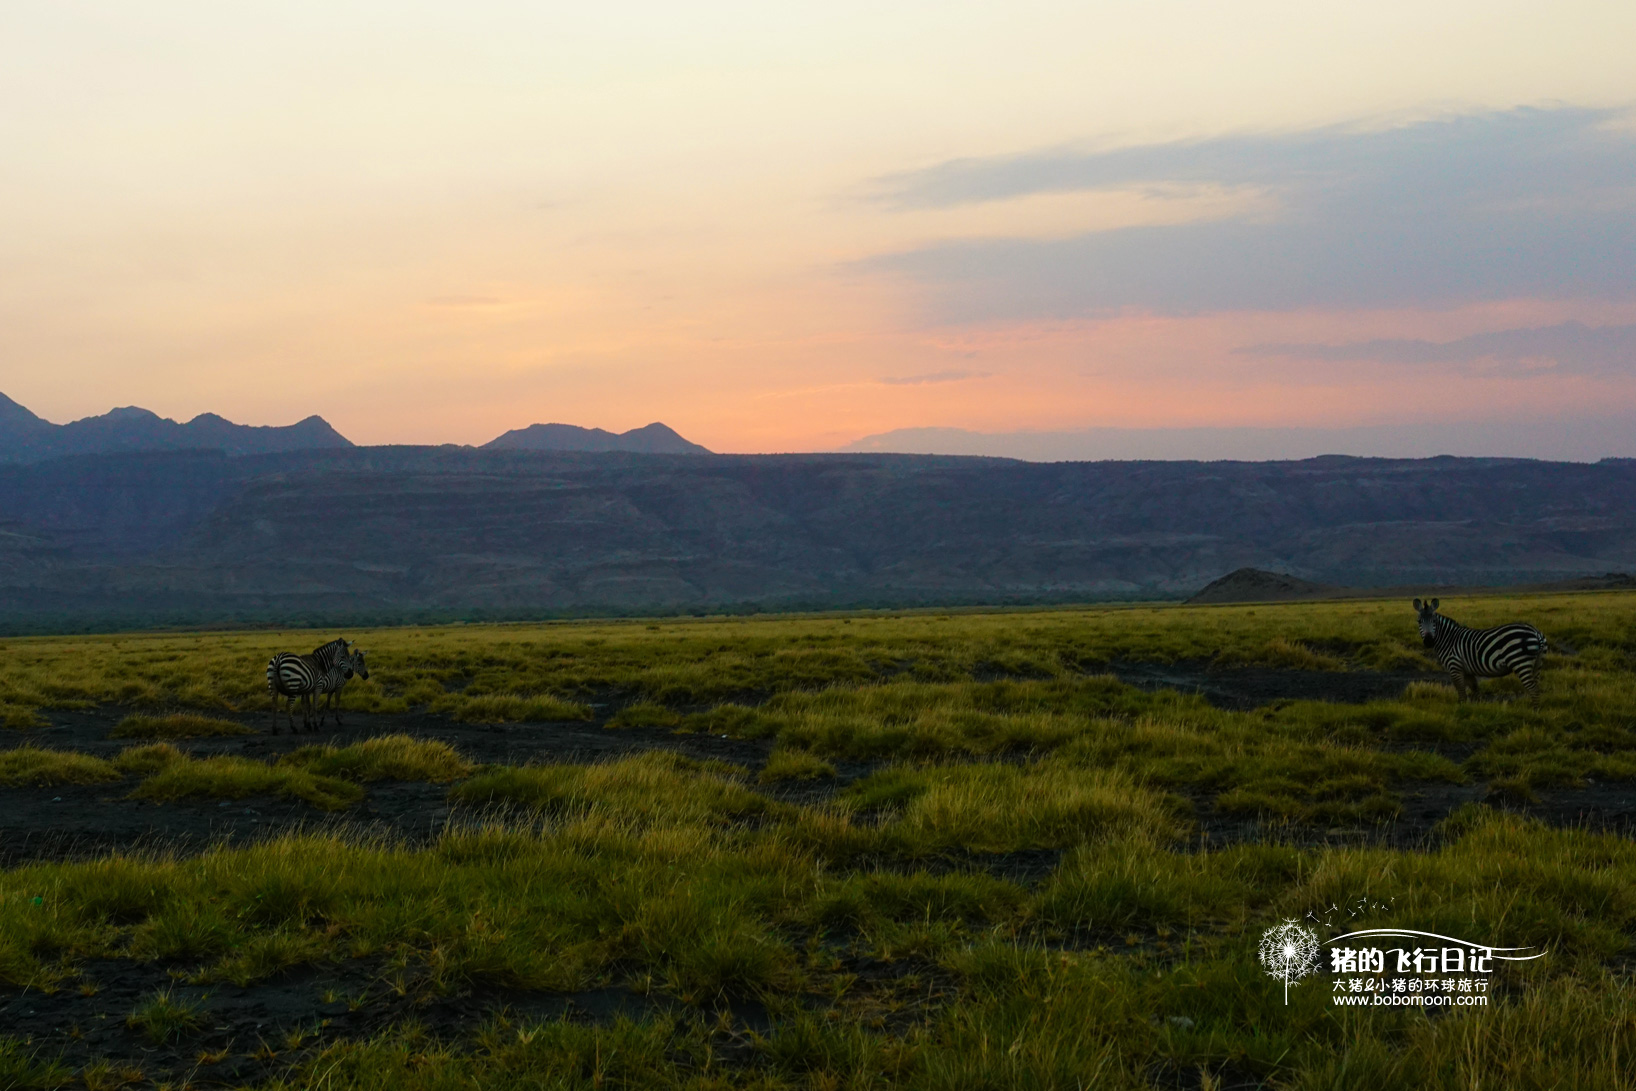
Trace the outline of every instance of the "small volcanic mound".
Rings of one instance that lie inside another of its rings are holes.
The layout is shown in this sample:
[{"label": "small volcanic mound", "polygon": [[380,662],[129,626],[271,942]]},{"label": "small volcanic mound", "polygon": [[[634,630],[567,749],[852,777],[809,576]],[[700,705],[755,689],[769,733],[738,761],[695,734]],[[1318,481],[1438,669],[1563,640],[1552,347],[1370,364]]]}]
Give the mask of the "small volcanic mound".
[{"label": "small volcanic mound", "polygon": [[1212,582],[1185,602],[1192,604],[1277,602],[1326,597],[1334,594],[1337,589],[1327,585],[1316,583],[1285,574],[1245,567],[1230,573]]}]

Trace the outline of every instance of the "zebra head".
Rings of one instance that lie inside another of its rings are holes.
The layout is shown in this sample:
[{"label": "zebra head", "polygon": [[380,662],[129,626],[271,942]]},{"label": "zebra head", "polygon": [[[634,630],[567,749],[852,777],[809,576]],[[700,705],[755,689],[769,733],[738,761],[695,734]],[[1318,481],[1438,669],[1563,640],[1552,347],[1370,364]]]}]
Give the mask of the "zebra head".
[{"label": "zebra head", "polygon": [[1424,602],[1416,597],[1413,604],[1418,613],[1418,628],[1425,647],[1435,647],[1439,616],[1437,610],[1441,600],[1433,599]]},{"label": "zebra head", "polygon": [[[350,651],[350,643],[343,638],[338,638],[313,649],[312,656],[321,666],[326,671],[338,665],[344,665]],[[350,669],[345,674],[349,679],[352,675]]]},{"label": "zebra head", "polygon": [[365,650],[359,649],[350,653],[350,668],[360,679],[369,680],[369,674],[365,660]]}]

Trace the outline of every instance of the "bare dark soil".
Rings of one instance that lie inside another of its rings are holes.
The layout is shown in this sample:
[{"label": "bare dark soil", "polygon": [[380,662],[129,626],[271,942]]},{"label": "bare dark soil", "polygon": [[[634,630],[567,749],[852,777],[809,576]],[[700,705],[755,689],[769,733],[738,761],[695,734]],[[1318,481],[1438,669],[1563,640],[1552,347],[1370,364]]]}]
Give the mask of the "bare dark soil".
[{"label": "bare dark soil", "polygon": [[[666,1002],[621,988],[603,988],[568,994],[518,991],[479,986],[441,997],[415,984],[413,974],[400,976],[363,961],[297,969],[247,987],[230,985],[190,986],[174,981],[166,965],[106,959],[81,966],[81,980],[53,991],[0,989],[0,1025],[6,1033],[37,1044],[42,1058],[57,1057],[78,1069],[97,1058],[120,1058],[136,1064],[148,1079],[198,1087],[235,1086],[276,1076],[336,1039],[364,1039],[396,1025],[417,1022],[442,1041],[460,1038],[497,1019],[531,1023],[562,1018],[601,1022],[640,1017],[664,1009]],[[156,1042],[126,1021],[133,1010],[163,989],[176,1001],[197,1006],[198,1024],[168,1041]]]}]

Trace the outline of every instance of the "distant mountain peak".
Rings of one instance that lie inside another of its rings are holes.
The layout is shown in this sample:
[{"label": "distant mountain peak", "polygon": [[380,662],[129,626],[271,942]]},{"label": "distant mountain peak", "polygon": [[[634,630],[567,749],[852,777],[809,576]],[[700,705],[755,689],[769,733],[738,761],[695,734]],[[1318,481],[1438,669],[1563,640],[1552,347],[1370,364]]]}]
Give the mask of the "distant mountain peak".
[{"label": "distant mountain peak", "polygon": [[147,421],[156,421],[166,419],[151,411],[140,407],[128,406],[114,408],[102,415],[100,419],[111,422],[118,422],[138,420]]},{"label": "distant mountain peak", "polygon": [[35,430],[49,428],[54,426],[26,408],[0,392],[0,429],[9,430],[19,428]]},{"label": "distant mountain peak", "polygon": [[688,441],[662,422],[653,423],[621,433],[560,423],[533,424],[525,428],[511,430],[481,446],[486,449],[600,452],[620,451],[661,454],[711,454],[707,448]]},{"label": "distant mountain peak", "polygon": [[320,417],[312,416],[290,426],[250,426],[236,424],[214,413],[202,413],[183,424],[137,406],[118,407],[102,415],[86,417],[61,426],[45,421],[0,393],[0,462],[32,462],[66,455],[126,451],[218,449],[231,455],[254,454],[305,449],[353,446]]},{"label": "distant mountain peak", "polygon": [[1215,580],[1187,600],[1187,604],[1289,601],[1323,596],[1335,590],[1330,586],[1302,579],[1286,573],[1278,573],[1244,566]]}]

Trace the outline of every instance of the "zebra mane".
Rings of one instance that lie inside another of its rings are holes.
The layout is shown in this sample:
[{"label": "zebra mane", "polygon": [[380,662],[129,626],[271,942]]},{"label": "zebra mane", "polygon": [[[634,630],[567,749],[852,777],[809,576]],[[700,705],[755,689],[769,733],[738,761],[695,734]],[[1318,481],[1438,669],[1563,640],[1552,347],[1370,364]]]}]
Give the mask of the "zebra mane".
[{"label": "zebra mane", "polygon": [[315,649],[311,654],[327,671],[341,658],[347,655],[349,646],[347,641],[343,638],[338,638]]}]

